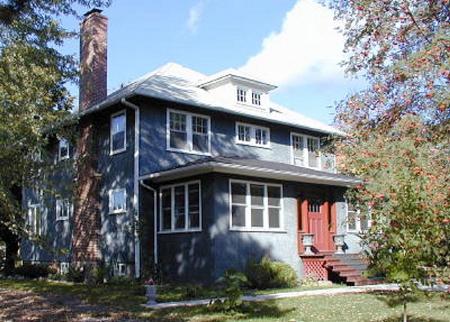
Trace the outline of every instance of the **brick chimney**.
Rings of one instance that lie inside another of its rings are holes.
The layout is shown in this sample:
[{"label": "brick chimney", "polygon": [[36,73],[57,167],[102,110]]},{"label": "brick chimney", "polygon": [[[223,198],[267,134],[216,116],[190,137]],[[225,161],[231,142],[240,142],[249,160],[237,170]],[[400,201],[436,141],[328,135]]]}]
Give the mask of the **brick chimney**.
[{"label": "brick chimney", "polygon": [[108,18],[100,13],[103,11],[99,9],[92,9],[85,14],[80,29],[80,76],[79,99],[79,110],[82,111],[89,108],[105,99],[107,95],[107,32]]}]

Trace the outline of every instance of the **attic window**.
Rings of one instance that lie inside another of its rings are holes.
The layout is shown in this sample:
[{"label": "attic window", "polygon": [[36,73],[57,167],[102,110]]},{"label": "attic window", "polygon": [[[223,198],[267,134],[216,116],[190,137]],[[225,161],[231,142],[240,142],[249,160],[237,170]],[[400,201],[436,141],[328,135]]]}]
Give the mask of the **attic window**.
[{"label": "attic window", "polygon": [[245,103],[246,101],[246,95],[247,91],[246,90],[241,88],[237,88],[237,101],[240,102]]},{"label": "attic window", "polygon": [[261,94],[257,92],[252,92],[252,104],[255,105],[260,106],[261,104]]}]

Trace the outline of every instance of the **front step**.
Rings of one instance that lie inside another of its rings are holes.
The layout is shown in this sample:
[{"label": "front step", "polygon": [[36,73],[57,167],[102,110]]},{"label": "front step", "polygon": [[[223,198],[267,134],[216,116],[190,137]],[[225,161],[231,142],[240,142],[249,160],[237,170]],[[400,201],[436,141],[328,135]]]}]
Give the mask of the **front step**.
[{"label": "front step", "polygon": [[358,254],[343,254],[341,255],[331,255],[325,256],[325,260],[324,267],[326,267],[330,273],[332,273],[348,285],[358,286],[359,285],[364,285],[377,284],[383,282],[379,280],[372,280],[365,277],[361,274],[367,269],[367,260]]}]

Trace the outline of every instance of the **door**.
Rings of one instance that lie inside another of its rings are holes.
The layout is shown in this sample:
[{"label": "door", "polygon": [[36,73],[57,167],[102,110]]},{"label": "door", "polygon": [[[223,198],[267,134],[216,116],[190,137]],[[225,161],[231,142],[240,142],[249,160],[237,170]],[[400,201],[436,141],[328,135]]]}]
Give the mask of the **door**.
[{"label": "door", "polygon": [[309,231],[309,233],[314,234],[314,247],[318,251],[324,251],[328,250],[329,233],[328,224],[328,215],[325,203],[321,200],[317,198],[309,199],[308,206],[308,211],[307,216]]},{"label": "door", "polygon": [[334,247],[332,239],[334,232],[336,213],[335,205],[326,198],[315,194],[298,199],[298,221],[299,225],[298,229],[299,251],[300,255],[304,250],[301,242],[303,234],[314,234],[314,244],[313,251],[316,253],[332,251]]}]

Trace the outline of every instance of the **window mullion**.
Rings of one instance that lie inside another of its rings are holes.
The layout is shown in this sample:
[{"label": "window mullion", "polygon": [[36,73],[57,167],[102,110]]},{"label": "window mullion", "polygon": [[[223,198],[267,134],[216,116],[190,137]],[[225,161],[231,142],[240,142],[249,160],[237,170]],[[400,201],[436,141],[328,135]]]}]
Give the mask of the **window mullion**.
[{"label": "window mullion", "polygon": [[264,194],[263,207],[264,207],[263,214],[263,225],[264,229],[268,229],[269,227],[269,215],[268,196],[268,186],[266,185],[264,185]]},{"label": "window mullion", "polygon": [[184,197],[185,205],[185,229],[188,229],[188,210],[189,202],[188,198],[189,198],[188,188],[188,184],[185,184],[185,192],[184,190],[185,198]]},{"label": "window mullion", "polygon": [[251,228],[251,200],[250,189],[250,185],[248,182],[246,185],[246,202],[245,215],[245,219],[246,222],[244,227]]},{"label": "window mullion", "polygon": [[188,150],[191,151],[193,150],[193,140],[192,121],[192,115],[188,114],[186,114],[186,126],[187,138],[187,142]]},{"label": "window mullion", "polygon": [[305,136],[302,137],[303,141],[303,148],[304,160],[304,165],[307,167],[309,167],[309,155],[308,146],[307,137]]}]

